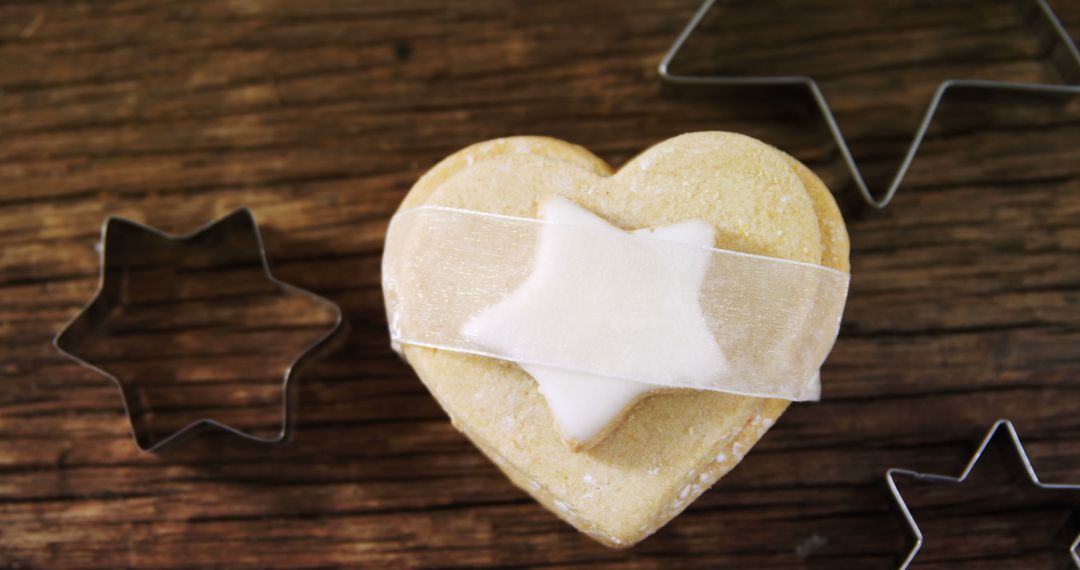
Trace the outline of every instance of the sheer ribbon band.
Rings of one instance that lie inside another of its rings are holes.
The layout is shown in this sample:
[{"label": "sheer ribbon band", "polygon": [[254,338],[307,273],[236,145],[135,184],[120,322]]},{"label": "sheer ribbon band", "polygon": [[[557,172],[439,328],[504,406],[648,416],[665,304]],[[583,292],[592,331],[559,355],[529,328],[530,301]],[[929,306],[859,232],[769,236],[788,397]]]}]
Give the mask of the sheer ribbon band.
[{"label": "sheer ribbon band", "polygon": [[[848,289],[849,274],[818,265],[692,245],[626,233],[611,234],[584,227],[444,207],[422,206],[395,214],[388,229],[382,265],[382,281],[391,336],[395,349],[403,343],[675,388],[691,388],[797,401],[819,399],[818,371],[836,339]],[[562,276],[529,307],[529,319],[514,319],[498,336],[506,341],[477,341],[476,318],[508,296],[521,293],[522,286],[544,261],[536,255],[542,247],[554,247]],[[701,362],[702,343],[690,332],[701,329],[722,357]],[[678,291],[690,291],[699,310],[683,311],[675,298]]]}]

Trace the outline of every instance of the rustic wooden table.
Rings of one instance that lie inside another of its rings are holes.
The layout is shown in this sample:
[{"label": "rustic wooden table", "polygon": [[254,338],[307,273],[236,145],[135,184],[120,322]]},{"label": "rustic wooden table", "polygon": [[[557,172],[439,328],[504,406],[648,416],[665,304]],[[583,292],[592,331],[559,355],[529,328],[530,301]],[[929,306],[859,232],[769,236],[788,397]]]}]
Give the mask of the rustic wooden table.
[{"label": "rustic wooden table", "polygon": [[[0,566],[15,567],[576,567],[889,568],[911,545],[881,478],[889,465],[956,474],[995,418],[1013,419],[1043,480],[1080,481],[1080,102],[985,101],[958,96],[947,101],[893,206],[881,213],[859,208],[832,144],[800,93],[662,89],[655,64],[696,7],[696,1],[391,2],[214,0],[16,1],[0,4]],[[413,181],[440,158],[469,143],[513,133],[547,134],[584,144],[615,165],[669,135],[710,128],[746,132],[786,149],[815,168],[839,195],[849,222],[854,278],[843,331],[824,373],[824,401],[792,407],[738,468],[657,535],[629,551],[609,551],[573,531],[517,490],[454,429],[420,383],[389,349],[378,283],[380,242],[390,214]],[[251,207],[264,227],[276,275],[340,303],[353,327],[344,347],[303,377],[297,440],[286,448],[262,447],[207,433],[157,457],[137,452],[114,385],[56,354],[49,339],[96,290],[98,226],[107,214],[121,214],[170,231],[188,231],[243,204]],[[870,181],[879,187],[890,176],[935,85],[947,76],[1055,81],[1029,30],[1008,5],[902,2],[832,11],[777,1],[711,15],[679,64],[689,68],[812,73],[821,79]],[[917,567],[1061,567],[1077,521],[1060,531],[1069,513],[989,471],[984,491],[912,487],[911,500],[928,536]],[[1074,37],[1080,32],[1080,2],[1052,1]]]}]

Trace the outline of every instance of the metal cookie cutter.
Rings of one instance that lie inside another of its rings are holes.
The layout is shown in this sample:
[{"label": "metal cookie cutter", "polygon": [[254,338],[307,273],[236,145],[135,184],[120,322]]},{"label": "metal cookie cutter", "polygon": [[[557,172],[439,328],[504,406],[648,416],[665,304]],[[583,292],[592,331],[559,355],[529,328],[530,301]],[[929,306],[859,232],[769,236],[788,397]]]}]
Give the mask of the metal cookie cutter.
[{"label": "metal cookie cutter", "polygon": [[[1080,484],[1053,484],[1040,482],[1030,462],[1019,437],[1013,425],[1009,420],[1002,419],[995,422],[959,476],[951,476],[916,472],[908,469],[894,468],[888,469],[885,476],[888,487],[894,501],[907,523],[915,539],[915,543],[906,557],[899,566],[899,570],[906,570],[915,558],[923,543],[923,536],[919,527],[897,487],[895,480],[896,476],[908,477],[927,482],[938,482],[952,484],[959,484],[965,481],[999,432],[1005,432],[1008,436],[1011,447],[1023,469],[1024,474],[1031,484],[1041,490],[1075,493],[1080,506]],[[1080,569],[1080,555],[1076,552],[1080,544],[1080,533],[1069,546],[1069,553],[1075,566]]]},{"label": "metal cookie cutter", "polygon": [[898,169],[884,193],[878,198],[868,187],[818,83],[811,77],[798,75],[769,76],[682,75],[670,72],[671,63],[711,8],[716,4],[716,0],[705,0],[671,46],[659,65],[658,72],[664,82],[681,85],[741,86],[805,86],[810,93],[860,194],[867,204],[877,209],[884,209],[893,199],[921,144],[946,93],[951,90],[964,89],[994,92],[1062,97],[1080,95],[1080,53],[1060,21],[1045,0],[1031,0],[1026,19],[1034,21],[1039,39],[1049,40],[1048,51],[1055,60],[1065,84],[1038,84],[969,79],[949,79],[942,82],[935,91]]},{"label": "metal cookie cutter", "polygon": [[[72,360],[113,380],[120,390],[136,446],[147,452],[157,451],[202,428],[215,427],[259,443],[286,443],[292,438],[294,407],[291,387],[307,365],[329,352],[344,335],[345,325],[341,309],[329,300],[276,279],[270,272],[264,245],[252,212],[242,207],[192,233],[178,237],[121,217],[110,217],[102,224],[99,287],[95,297],[54,337],[54,347]],[[197,416],[166,430],[157,429],[155,418],[170,418],[189,409],[183,397],[199,394],[199,408],[216,408],[221,415],[242,418],[251,413],[247,402],[229,403],[232,396],[244,399],[258,393],[261,426],[273,424],[263,435],[211,417]],[[213,360],[231,359],[233,368],[225,371],[213,365]],[[292,351],[274,349],[284,338],[297,345]],[[280,396],[276,382],[256,382],[275,377],[281,372]]]}]

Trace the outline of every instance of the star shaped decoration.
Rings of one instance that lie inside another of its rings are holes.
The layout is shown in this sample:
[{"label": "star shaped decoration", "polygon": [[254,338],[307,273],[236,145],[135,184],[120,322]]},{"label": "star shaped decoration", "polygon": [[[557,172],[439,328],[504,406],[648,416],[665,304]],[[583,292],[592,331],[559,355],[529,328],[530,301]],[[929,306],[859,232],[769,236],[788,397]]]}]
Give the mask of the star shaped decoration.
[{"label": "star shaped decoration", "polygon": [[[698,9],[670,47],[658,66],[658,73],[663,81],[675,85],[720,86],[792,86],[805,88],[813,100],[859,193],[865,202],[874,208],[883,209],[892,201],[913,161],[946,94],[950,92],[976,93],[981,97],[1029,95],[1044,98],[1071,98],[1080,95],[1080,52],[1061,22],[1045,0],[1030,0],[1030,10],[1020,14],[1023,21],[1032,24],[1040,53],[1057,66],[1056,75],[1066,79],[1064,84],[1042,83],[1027,83],[998,80],[949,78],[937,85],[894,175],[880,197],[870,190],[819,82],[813,78],[802,74],[778,75],[694,75],[671,72],[672,63],[718,0],[704,0]],[[916,9],[934,11],[933,5]],[[805,24],[800,21],[799,29],[804,32]]]},{"label": "star shaped decoration", "polygon": [[[714,228],[704,220],[689,220],[665,226],[627,232],[565,198],[555,197],[542,204],[539,218],[548,222],[540,233],[534,269],[518,289],[465,323],[464,336],[484,347],[504,353],[515,353],[515,348],[547,344],[555,338],[571,346],[590,346],[590,351],[612,362],[633,362],[643,376],[657,378],[668,372],[689,379],[727,371],[727,362],[703,316],[698,297],[707,267],[708,251],[714,244]],[[529,363],[517,362],[536,382],[567,444],[579,450],[603,434],[630,404],[658,387],[650,384]],[[696,246],[689,255],[671,258],[620,239],[604,239],[628,234]],[[598,239],[581,240],[578,233],[561,231],[565,227],[588,228]],[[677,347],[661,340],[678,338]]]},{"label": "star shaped decoration", "polygon": [[[909,527],[915,542],[905,559],[901,562],[899,569],[904,570],[912,564],[924,542],[924,537],[921,530],[899,490],[896,482],[897,478],[908,478],[926,482],[960,485],[967,481],[987,449],[995,440],[1007,438],[1015,461],[1021,467],[1028,484],[1038,490],[1066,495],[1068,503],[1075,512],[1080,512],[1080,485],[1070,484],[1053,484],[1041,482],[1035,472],[1026,453],[1014,426],[1009,420],[1001,419],[993,425],[961,473],[957,476],[922,473],[906,469],[892,468],[886,472],[886,482],[893,499]],[[1080,568],[1080,555],[1076,552],[1080,544],[1080,533],[1072,541],[1068,548],[1069,556],[1076,568]]]},{"label": "star shaped decoration", "polygon": [[[342,310],[331,301],[276,279],[270,272],[262,239],[252,212],[242,207],[188,235],[174,236],[124,218],[110,216],[101,227],[99,287],[95,297],[54,337],[54,346],[70,359],[113,380],[120,390],[135,443],[144,452],[158,451],[201,428],[215,427],[259,443],[286,443],[292,434],[292,385],[307,365],[333,348],[345,332]],[[200,414],[209,409],[215,417]]]}]

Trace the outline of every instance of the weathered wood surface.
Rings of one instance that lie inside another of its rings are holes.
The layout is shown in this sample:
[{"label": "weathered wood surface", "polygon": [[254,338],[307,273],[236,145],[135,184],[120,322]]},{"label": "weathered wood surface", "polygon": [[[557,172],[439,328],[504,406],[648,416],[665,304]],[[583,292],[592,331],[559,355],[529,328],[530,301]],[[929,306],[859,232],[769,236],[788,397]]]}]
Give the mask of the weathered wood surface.
[{"label": "weathered wood surface", "polygon": [[[0,5],[0,563],[13,567],[460,567],[464,566],[888,568],[910,545],[886,494],[881,474],[892,465],[954,474],[996,417],[1013,418],[1043,480],[1080,482],[1080,105],[950,100],[892,207],[881,213],[860,210],[818,117],[783,97],[662,89],[654,68],[697,1],[402,2],[192,0],[181,2],[12,1]],[[824,373],[824,402],[793,407],[735,471],[666,528],[632,551],[609,551],[574,532],[515,489],[452,427],[418,381],[387,347],[377,273],[382,234],[390,214],[414,179],[443,156],[471,142],[516,133],[548,134],[585,145],[617,165],[654,141],[704,128],[745,131],[787,149],[819,171],[843,199],[852,237],[853,287],[842,335]],[[353,327],[345,347],[301,380],[298,438],[290,448],[268,448],[207,434],[159,457],[137,452],[113,384],[57,355],[49,339],[95,291],[98,226],[108,214],[121,214],[173,232],[190,230],[241,205],[251,206],[263,226],[276,275],[341,303]],[[778,23],[756,11],[710,18],[711,35],[689,46],[685,64],[707,70],[720,48],[755,62],[790,58],[828,75],[827,91],[873,183],[889,176],[935,81],[953,75],[1031,80],[1051,76],[1013,12],[947,8],[936,22],[927,3],[888,3],[888,8],[844,12],[830,27],[785,8]],[[923,510],[928,540],[921,567],[985,567],[1000,556],[1015,567],[1036,567],[1065,552],[1045,547],[1065,515],[1036,508],[1041,498],[989,492],[978,495],[1013,501],[982,506],[968,495],[929,490],[916,505],[949,504]],[[1054,5],[1075,37],[1080,30],[1080,2],[1057,0]],[[917,17],[889,13],[923,7]]]}]

